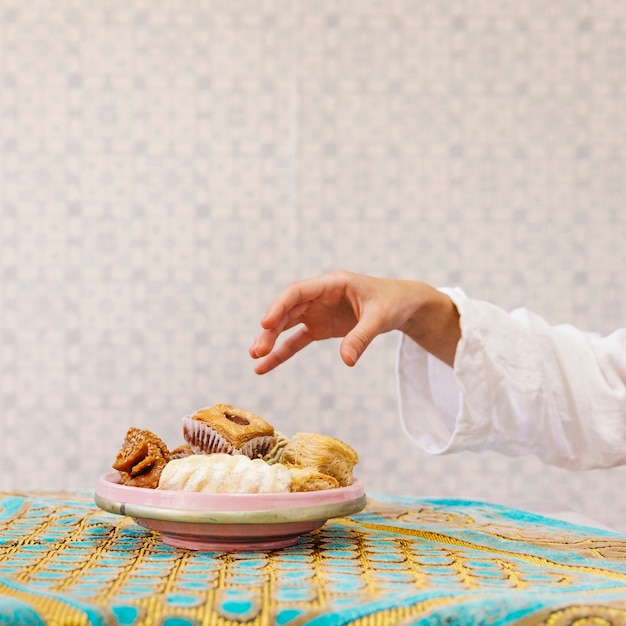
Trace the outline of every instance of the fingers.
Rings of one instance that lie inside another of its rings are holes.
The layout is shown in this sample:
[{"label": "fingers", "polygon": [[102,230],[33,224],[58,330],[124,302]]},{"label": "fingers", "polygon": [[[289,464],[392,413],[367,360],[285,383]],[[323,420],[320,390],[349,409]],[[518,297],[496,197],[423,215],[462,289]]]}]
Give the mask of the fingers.
[{"label": "fingers", "polygon": [[[292,335],[273,351],[271,349],[275,344],[276,336],[268,331],[263,331],[250,349],[250,353],[253,358],[262,358],[253,370],[258,374],[267,373],[286,361],[313,341],[307,329],[303,328]],[[369,338],[358,331],[347,335],[340,345],[340,355],[345,364],[351,367],[355,365],[373,338]],[[274,338],[270,339],[271,334]]]},{"label": "fingers", "polygon": [[[262,359],[255,367],[256,373],[266,373],[281,364],[313,341],[343,335],[351,329],[355,322],[354,304],[345,302],[346,287],[352,274],[344,271],[335,271],[316,277],[298,281],[287,286],[269,307],[261,321],[262,329],[249,350],[250,356],[256,359]],[[365,347],[357,347],[356,353],[351,343],[360,344],[354,339],[345,343],[345,353],[341,356],[348,365],[354,365]],[[303,326],[277,347],[277,340],[284,331],[294,328],[300,324]]]},{"label": "fingers", "polygon": [[261,321],[262,329],[250,348],[249,353],[252,358],[260,358],[269,355],[281,333],[292,328],[301,322],[302,317],[311,302],[317,298],[324,292],[325,284],[323,277],[317,277],[302,280],[288,285],[279,295],[269,307]]},{"label": "fingers", "polygon": [[281,333],[292,328],[300,323],[301,317],[308,306],[308,302],[295,306],[291,309],[285,312],[279,320],[278,318],[275,325],[268,325],[262,329],[250,348],[249,353],[252,358],[259,358],[268,355],[271,351]]},{"label": "fingers", "polygon": [[264,374],[274,369],[279,365],[283,363],[312,342],[312,339],[306,328],[302,328],[288,337],[277,347],[273,351],[265,353],[267,356],[257,363],[254,370],[257,374]]},{"label": "fingers", "polygon": [[293,283],[285,288],[274,301],[267,310],[261,321],[261,326],[265,329],[279,327],[283,329],[287,328],[285,321],[301,314],[302,306],[318,297],[323,293],[325,286],[321,277],[313,277],[315,278],[306,279]]},{"label": "fingers", "polygon": [[263,329],[257,336],[249,349],[249,353],[252,358],[257,359],[265,356],[269,354],[275,344],[278,334],[278,333],[272,330]]}]

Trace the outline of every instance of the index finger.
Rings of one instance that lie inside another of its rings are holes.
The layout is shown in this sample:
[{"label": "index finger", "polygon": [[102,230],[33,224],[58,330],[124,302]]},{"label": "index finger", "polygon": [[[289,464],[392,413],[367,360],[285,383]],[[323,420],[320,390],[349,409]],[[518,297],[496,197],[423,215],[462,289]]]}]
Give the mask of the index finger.
[{"label": "index finger", "polygon": [[292,312],[300,305],[306,304],[320,296],[326,288],[324,280],[320,277],[315,277],[292,283],[286,287],[272,303],[268,308],[261,321],[261,326],[265,329],[274,329],[280,332],[288,327]]}]

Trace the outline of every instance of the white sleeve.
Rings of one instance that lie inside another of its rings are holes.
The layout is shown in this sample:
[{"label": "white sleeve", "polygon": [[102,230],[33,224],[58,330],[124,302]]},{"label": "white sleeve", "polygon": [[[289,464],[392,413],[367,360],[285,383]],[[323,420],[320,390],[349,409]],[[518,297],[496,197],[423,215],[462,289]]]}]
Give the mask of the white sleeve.
[{"label": "white sleeve", "polygon": [[398,351],[397,372],[400,417],[407,435],[429,453],[437,454],[465,450],[495,450],[511,456],[535,454],[548,464],[581,469],[626,464],[626,328],[605,337],[584,332],[569,325],[550,326],[545,320],[524,308],[508,313],[489,303],[467,298],[460,289],[443,289],[453,300],[459,311],[462,335],[452,368],[427,353],[403,334]]}]

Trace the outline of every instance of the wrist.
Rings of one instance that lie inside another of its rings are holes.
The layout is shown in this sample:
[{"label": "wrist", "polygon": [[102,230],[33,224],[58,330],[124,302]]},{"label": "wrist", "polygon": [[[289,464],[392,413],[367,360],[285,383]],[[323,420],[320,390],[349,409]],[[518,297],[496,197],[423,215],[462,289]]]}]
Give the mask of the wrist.
[{"label": "wrist", "polygon": [[461,336],[460,323],[460,317],[457,307],[449,296],[440,290],[425,284],[418,284],[419,290],[416,299],[417,305],[400,329],[404,333],[424,349],[449,365],[453,365],[457,346]]}]

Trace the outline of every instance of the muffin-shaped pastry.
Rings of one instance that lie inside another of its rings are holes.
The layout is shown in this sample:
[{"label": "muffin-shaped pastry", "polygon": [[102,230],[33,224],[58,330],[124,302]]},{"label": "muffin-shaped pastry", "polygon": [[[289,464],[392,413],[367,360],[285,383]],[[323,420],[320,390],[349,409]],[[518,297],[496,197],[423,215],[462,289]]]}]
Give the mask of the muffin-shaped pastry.
[{"label": "muffin-shaped pastry", "polygon": [[291,481],[290,473],[286,466],[278,464],[270,465],[261,459],[251,459],[244,455],[232,455],[223,453],[193,455],[170,461],[162,472],[158,487],[159,489],[211,493],[247,494],[256,493],[277,493],[290,491]]},{"label": "muffin-shaped pastry", "polygon": [[163,469],[170,460],[170,455],[166,444],[156,435],[150,431],[132,427],[127,430],[125,439],[112,467],[120,472],[122,484],[147,488],[156,488]]},{"label": "muffin-shaped pastry", "polygon": [[342,488],[352,483],[353,469],[358,462],[358,455],[354,449],[342,441],[331,436],[314,433],[298,433],[294,436],[286,440],[280,440],[277,444],[265,457],[269,463],[280,463],[302,467],[314,468],[319,473],[334,477]]},{"label": "muffin-shaped pastry", "polygon": [[223,453],[235,455],[242,454],[251,458],[262,457],[271,449],[275,442],[274,429],[271,425],[254,413],[225,404],[217,404],[209,408],[199,410],[194,415],[183,417],[183,434],[185,440],[195,454]]}]

